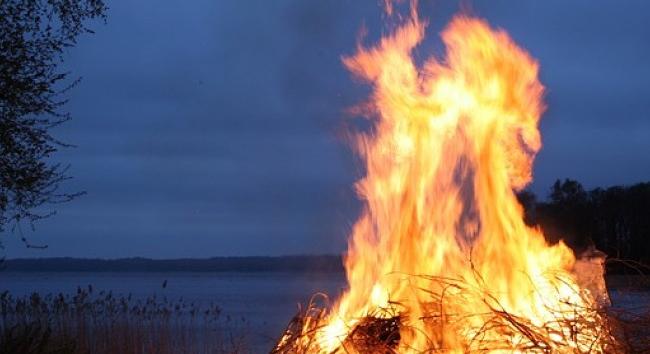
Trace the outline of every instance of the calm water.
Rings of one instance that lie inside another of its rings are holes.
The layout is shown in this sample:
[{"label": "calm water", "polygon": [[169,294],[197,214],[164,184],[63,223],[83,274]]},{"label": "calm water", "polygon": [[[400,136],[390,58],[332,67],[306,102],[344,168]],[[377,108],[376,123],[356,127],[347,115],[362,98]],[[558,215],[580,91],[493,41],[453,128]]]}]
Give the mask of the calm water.
[{"label": "calm water", "polygon": [[[80,287],[91,285],[95,291],[111,291],[116,295],[132,295],[138,298],[144,298],[154,295],[174,300],[182,298],[188,301],[208,305],[212,303],[218,304],[223,310],[223,315],[246,322],[245,328],[254,348],[267,353],[297,310],[298,303],[305,303],[316,292],[338,295],[345,285],[344,275],[335,273],[309,274],[287,273],[102,273],[50,273],[0,272],[0,292],[7,290],[16,296],[31,294],[32,292],[73,294]],[[167,283],[165,289],[161,286],[166,279]]]},{"label": "calm water", "polygon": [[[144,298],[154,295],[172,300],[184,299],[188,301],[203,304],[217,303],[223,310],[223,314],[236,320],[245,319],[247,333],[256,351],[267,352],[281,333],[290,319],[297,312],[297,304],[307,302],[313,293],[322,292],[335,296],[346,286],[343,274],[334,273],[312,274],[284,273],[94,273],[34,273],[0,272],[0,292],[7,290],[18,296],[38,292],[43,294],[50,293],[64,293],[73,294],[77,288],[92,285],[95,291],[107,290],[117,295],[132,295],[139,298]],[[612,299],[615,305],[637,311],[647,310],[650,305],[650,292],[611,291]],[[167,280],[166,289],[161,286]]]}]

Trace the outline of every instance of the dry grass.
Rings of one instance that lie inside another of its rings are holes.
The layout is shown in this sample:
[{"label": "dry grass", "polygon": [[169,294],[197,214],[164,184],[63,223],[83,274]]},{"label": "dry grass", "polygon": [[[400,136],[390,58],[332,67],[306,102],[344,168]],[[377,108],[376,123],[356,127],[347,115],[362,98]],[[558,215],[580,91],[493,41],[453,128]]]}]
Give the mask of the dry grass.
[{"label": "dry grass", "polygon": [[[462,327],[468,317],[479,317],[483,326],[474,332],[463,344],[464,353],[488,353],[493,350],[518,351],[529,353],[569,353],[582,354],[602,352],[609,353],[650,353],[650,312],[635,314],[620,310],[615,311],[610,308],[596,309],[574,306],[569,310],[555,311],[553,320],[541,325],[535,325],[526,318],[508,312],[486,291],[472,287],[461,281],[437,277],[425,277],[430,281],[445,286],[433,286],[428,289],[420,289],[430,296],[426,315],[416,319],[409,319],[408,310],[398,303],[391,303],[391,309],[380,309],[357,320],[349,335],[340,343],[340,351],[346,353],[397,353],[399,349],[400,332],[411,330],[414,321],[421,321],[418,326],[433,330],[426,353],[448,353],[450,348],[445,348],[444,336],[450,332],[467,329]],[[328,301],[326,297],[316,296],[305,309],[292,319],[273,353],[278,354],[289,354],[314,353],[318,347],[314,334],[321,330],[327,316]],[[445,303],[459,299],[452,299],[442,291],[431,291],[430,288],[445,289],[449,287],[460,289],[463,296],[481,296],[487,310],[479,313],[460,316],[445,312]],[[519,338],[514,345],[510,338]],[[572,345],[580,343],[578,347]]]},{"label": "dry grass", "polygon": [[230,329],[247,325],[223,317],[218,306],[212,305],[203,307],[183,301],[172,302],[154,297],[143,300],[137,300],[130,297],[115,297],[109,292],[93,293],[92,288],[78,290],[74,296],[60,294],[43,296],[35,293],[30,296],[16,298],[6,292],[0,294],[0,354],[16,354],[20,353],[41,354],[59,353],[74,354],[89,353],[154,354],[191,353],[247,353],[246,340],[241,334],[233,335]]}]

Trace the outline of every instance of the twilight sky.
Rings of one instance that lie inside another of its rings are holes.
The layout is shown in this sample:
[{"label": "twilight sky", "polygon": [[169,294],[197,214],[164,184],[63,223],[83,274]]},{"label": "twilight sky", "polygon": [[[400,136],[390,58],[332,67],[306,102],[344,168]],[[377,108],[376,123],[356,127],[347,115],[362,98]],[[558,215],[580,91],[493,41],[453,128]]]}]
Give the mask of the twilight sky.
[{"label": "twilight sky", "polygon": [[[79,146],[60,153],[57,158],[70,164],[75,179],[66,184],[67,191],[84,190],[89,194],[69,204],[58,206],[58,215],[36,225],[36,232],[26,232],[32,243],[50,245],[47,250],[26,249],[13,235],[5,235],[5,254],[8,258],[66,256],[107,258],[141,256],[160,258],[341,252],[359,206],[351,185],[360,173],[342,137],[347,118],[343,110],[364,98],[367,88],[352,80],[340,63],[341,55],[353,53],[358,33],[364,25],[370,33],[363,43],[372,44],[384,30],[380,0],[317,0],[144,0],[140,1],[109,1],[108,24],[93,24],[97,34],[83,37],[77,47],[70,49],[65,66],[84,79],[71,93],[68,108],[75,118],[56,132],[61,139]],[[650,180],[650,2],[643,0],[511,1],[461,1],[475,14],[504,29],[541,63],[541,78],[547,89],[548,110],[541,122],[544,147],[537,158],[533,191],[544,197],[555,178],[575,178],[589,188]],[[427,39],[417,54],[442,53],[438,33],[460,7],[458,1],[422,0],[420,13],[431,21]]]}]

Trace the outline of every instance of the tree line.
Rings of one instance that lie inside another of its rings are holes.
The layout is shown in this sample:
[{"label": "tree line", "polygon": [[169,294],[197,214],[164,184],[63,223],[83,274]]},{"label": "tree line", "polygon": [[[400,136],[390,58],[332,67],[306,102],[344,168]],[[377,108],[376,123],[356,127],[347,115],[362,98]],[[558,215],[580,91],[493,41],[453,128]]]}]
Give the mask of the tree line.
[{"label": "tree line", "polygon": [[45,268],[49,271],[66,272],[296,272],[319,273],[343,273],[343,263],[341,257],[337,255],[304,255],[297,256],[262,257],[258,256],[242,257],[217,257],[205,259],[165,259],[129,258],[108,260],[104,259],[54,258],[24,259],[14,259],[6,260],[0,265],[0,270],[31,272],[42,272]]},{"label": "tree line", "polygon": [[567,179],[556,181],[552,186],[547,199],[540,202],[531,191],[522,191],[518,196],[525,210],[525,217],[527,224],[540,226],[550,243],[562,240],[578,254],[593,246],[604,252],[612,259],[650,264],[650,182],[640,183],[629,186],[616,186],[586,190],[578,181]]}]

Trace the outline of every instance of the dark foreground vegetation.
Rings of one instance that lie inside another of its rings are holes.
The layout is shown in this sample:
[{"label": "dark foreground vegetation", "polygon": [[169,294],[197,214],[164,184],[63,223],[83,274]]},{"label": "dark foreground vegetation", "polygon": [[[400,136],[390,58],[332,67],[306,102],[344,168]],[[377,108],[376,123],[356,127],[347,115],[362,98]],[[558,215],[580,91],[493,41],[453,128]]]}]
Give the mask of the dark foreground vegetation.
[{"label": "dark foreground vegetation", "polygon": [[609,255],[608,272],[638,271],[647,272],[647,267],[650,263],[650,183],[641,183],[630,186],[615,186],[607,188],[597,188],[588,191],[577,181],[567,179],[555,182],[546,201],[538,201],[533,193],[526,191],[520,193],[519,197],[526,210],[527,223],[541,226],[550,242],[556,242],[563,239],[578,255],[592,245]]},{"label": "dark foreground vegetation", "polygon": [[[139,354],[143,353],[162,354],[187,353],[247,353],[251,350],[246,347],[247,339],[244,335],[246,322],[222,316],[220,308],[216,305],[202,306],[180,300],[173,302],[154,297],[143,300],[134,299],[130,296],[116,297],[109,292],[96,293],[90,288],[79,289],[75,295],[51,294],[45,296],[35,293],[30,296],[17,298],[6,292],[0,294],[0,354],[77,354],[104,353]],[[238,334],[234,334],[233,329],[239,329]]]}]

